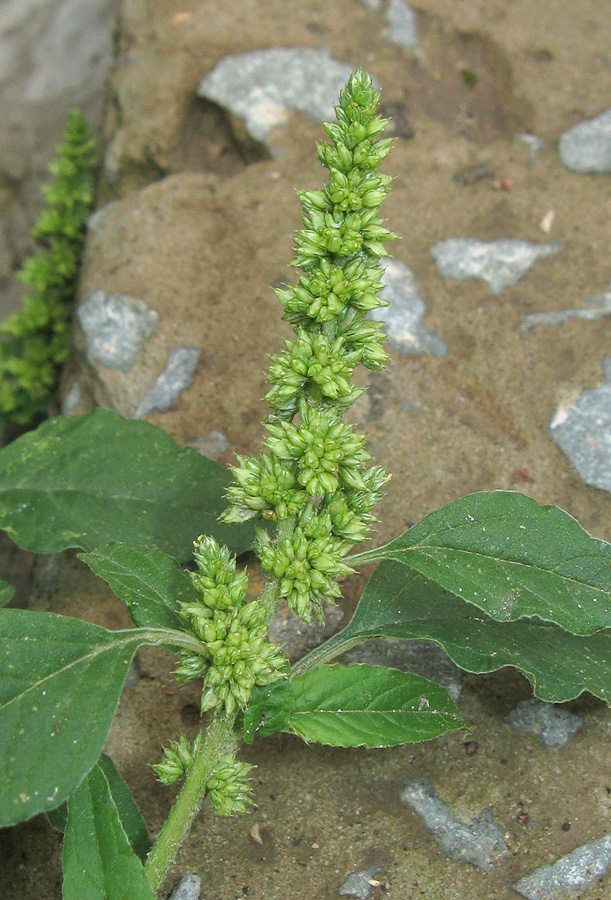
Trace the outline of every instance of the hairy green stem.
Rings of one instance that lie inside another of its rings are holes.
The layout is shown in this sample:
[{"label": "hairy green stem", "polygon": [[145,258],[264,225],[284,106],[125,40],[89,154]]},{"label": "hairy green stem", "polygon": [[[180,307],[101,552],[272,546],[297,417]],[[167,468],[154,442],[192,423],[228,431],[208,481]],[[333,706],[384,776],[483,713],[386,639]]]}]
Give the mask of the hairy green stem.
[{"label": "hairy green stem", "polygon": [[205,740],[199,753],[195,756],[182,788],[170,813],[147,859],[145,870],[150,885],[154,893],[158,891],[171,867],[182,843],[188,834],[194,819],[201,807],[206,790],[206,786],[221,758],[230,750],[234,743],[234,735],[233,728],[236,716],[232,715],[216,715],[207,730]]}]

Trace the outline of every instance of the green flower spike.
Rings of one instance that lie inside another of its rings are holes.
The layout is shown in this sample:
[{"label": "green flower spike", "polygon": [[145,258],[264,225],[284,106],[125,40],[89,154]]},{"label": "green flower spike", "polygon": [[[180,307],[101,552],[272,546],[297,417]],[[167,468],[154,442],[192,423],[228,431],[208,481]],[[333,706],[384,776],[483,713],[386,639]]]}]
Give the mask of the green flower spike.
[{"label": "green flower spike", "polygon": [[255,766],[236,760],[233,752],[222,757],[212,777],[206,784],[206,788],[210,802],[217,814],[225,817],[245,812],[247,808],[253,804],[248,776],[250,772]]},{"label": "green flower spike", "polygon": [[183,734],[177,742],[173,741],[168,748],[163,748],[163,754],[161,762],[151,766],[161,784],[170,785],[185,777],[191,767],[194,757],[203,745],[204,735],[200,732],[194,741],[189,741]]},{"label": "green flower spike", "polygon": [[246,708],[254,685],[267,685],[282,677],[286,662],[280,647],[266,640],[267,624],[263,607],[255,601],[244,603],[249,581],[246,572],[237,572],[236,561],[227,548],[219,545],[213,538],[202,536],[196,541],[194,555],[199,569],[191,574],[191,580],[202,599],[197,603],[183,604],[181,613],[192,633],[202,642],[205,657],[188,651],[181,654],[182,662],[175,674],[178,679],[187,682],[203,677],[202,712],[221,706],[229,713]]},{"label": "green flower spike", "polygon": [[388,304],[380,297],[383,272],[378,259],[388,255],[385,244],[395,238],[378,214],[392,178],[375,171],[389,152],[393,141],[377,139],[387,122],[376,114],[380,99],[368,75],[358,69],[351,77],[336,109],[337,122],[323,126],[331,142],[318,145],[318,159],[329,172],[329,183],[322,189],[298,192],[304,226],[295,236],[296,254],[292,265],[303,269],[298,281],[275,291],[284,309],[284,318],[295,327],[295,339],[286,341],[284,352],[272,357],[267,377],[271,387],[266,397],[271,411],[265,423],[267,452],[256,458],[239,458],[227,496],[229,507],[224,515],[225,522],[239,522],[257,516],[277,522],[282,536],[275,539],[259,531],[256,546],[263,568],[279,583],[280,595],[299,616],[310,622],[312,615],[322,618],[323,603],[332,603],[341,594],[336,580],[352,572],[344,559],[354,544],[365,539],[376,520],[372,512],[388,479],[381,467],[366,468],[370,458],[364,448],[365,439],[341,418],[363,392],[352,384],[353,373],[359,363],[372,370],[382,369],[387,360],[381,323],[365,318],[372,311]]}]

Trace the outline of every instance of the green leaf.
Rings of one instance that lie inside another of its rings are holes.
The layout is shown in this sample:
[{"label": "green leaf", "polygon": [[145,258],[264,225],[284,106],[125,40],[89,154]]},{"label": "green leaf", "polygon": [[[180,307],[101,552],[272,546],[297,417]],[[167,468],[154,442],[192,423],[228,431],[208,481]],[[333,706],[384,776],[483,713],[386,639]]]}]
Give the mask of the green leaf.
[{"label": "green leaf", "polygon": [[586,635],[611,626],[611,545],[592,537],[567,513],[553,506],[540,506],[533,500],[517,492],[497,491],[468,495],[432,513],[404,534],[384,547],[353,557],[351,561],[359,563],[377,559],[395,560],[432,580],[464,601],[477,607],[492,619],[505,623],[532,616],[557,625],[573,634]]},{"label": "green leaf", "polygon": [[4,581],[0,579],[0,607],[5,606],[10,602],[14,595],[15,591],[14,587]]},{"label": "green leaf", "polygon": [[244,713],[244,738],[246,743],[252,743],[255,736],[268,736],[275,733],[288,730],[289,719],[294,705],[294,695],[292,687],[292,679],[277,681],[267,686],[257,686],[253,689],[248,707]]},{"label": "green leaf", "polygon": [[362,746],[383,747],[427,740],[464,725],[456,707],[444,689],[422,677],[391,668],[362,665],[333,665],[319,667],[293,679],[294,703],[287,729],[306,740],[333,746],[350,747]]},{"label": "green leaf", "polygon": [[438,585],[407,569],[398,562],[384,561],[375,571],[363,594],[352,619],[347,627],[297,663],[294,668],[298,671],[331,659],[367,639],[383,636],[405,639],[430,640],[442,646],[451,659],[464,670],[478,674],[495,671],[505,666],[514,666],[528,678],[537,697],[548,702],[562,702],[575,698],[586,690],[607,702],[611,703],[611,632],[604,631],[585,637],[571,635],[554,625],[534,619],[508,623],[495,622],[470,604],[463,603]]},{"label": "green leaf", "polygon": [[134,851],[143,864],[151,848],[152,844],[146,825],[141,816],[135,801],[127,785],[115,767],[114,763],[109,756],[103,753],[98,762],[98,766],[103,772],[107,779],[114,804],[118,812],[122,826]]},{"label": "green leaf", "polygon": [[159,428],[142,421],[127,420],[113,412],[99,408],[89,415],[54,418],[45,422],[35,431],[25,434],[0,451],[0,525],[20,547],[34,552],[54,553],[73,546],[91,552],[112,540],[155,547],[182,561],[191,558],[193,539],[202,533],[210,534],[239,554],[251,546],[254,530],[248,525],[228,526],[216,521],[225,504],[223,496],[231,476],[221,466],[190,448],[180,449],[172,437]]},{"label": "green leaf", "polygon": [[56,830],[63,833],[65,830],[67,815],[67,802],[63,802],[60,806],[45,813],[47,819],[50,825]]},{"label": "green leaf", "polygon": [[100,756],[113,720],[127,672],[136,649],[150,638],[150,633],[138,630],[112,632],[79,620],[52,614],[10,609],[0,611],[0,735],[0,827],[11,825],[59,805],[72,793]]},{"label": "green leaf", "polygon": [[112,542],[98,550],[79,554],[79,558],[86,562],[93,572],[107,582],[117,596],[127,604],[131,616],[136,625],[143,627],[156,627],[181,630],[185,624],[178,615],[180,602],[192,603],[197,601],[198,596],[187,573],[181,569],[176,560],[158,551],[145,547]]},{"label": "green leaf", "polygon": [[68,801],[68,814],[64,838],[63,861],[64,878],[63,887],[63,900],[134,900],[156,900],[147,880],[142,864],[131,846],[121,820],[121,816],[105,768],[96,764]]},{"label": "green leaf", "polygon": [[[97,764],[104,773],[108,782],[114,803],[117,809],[122,826],[133,849],[140,860],[144,863],[151,848],[151,842],[147,829],[129,789],[117,771],[111,758],[103,754]],[[68,809],[68,805],[66,801],[57,808],[47,811],[46,816],[52,827],[61,832],[65,832]]]}]

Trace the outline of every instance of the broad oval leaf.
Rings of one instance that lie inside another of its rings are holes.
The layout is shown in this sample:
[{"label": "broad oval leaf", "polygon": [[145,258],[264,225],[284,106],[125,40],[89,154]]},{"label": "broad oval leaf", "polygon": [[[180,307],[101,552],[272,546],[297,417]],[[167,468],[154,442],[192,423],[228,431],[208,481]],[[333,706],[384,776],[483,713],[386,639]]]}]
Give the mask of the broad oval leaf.
[{"label": "broad oval leaf", "polygon": [[256,735],[263,737],[282,731],[288,730],[289,719],[294,705],[294,695],[292,687],[292,679],[287,679],[277,681],[267,686],[255,686],[252,692],[249,704],[244,713],[244,738],[246,743],[252,743]]},{"label": "broad oval leaf", "polygon": [[96,763],[68,801],[68,813],[64,836],[63,859],[63,900],[156,900],[148,882],[141,862],[131,845],[123,825],[119,808],[106,771],[102,766]]},{"label": "broad oval leaf", "polygon": [[0,607],[7,605],[10,602],[14,595],[15,591],[14,587],[2,580],[0,580]]},{"label": "broad oval leaf", "polygon": [[59,805],[72,793],[100,756],[113,720],[130,663],[137,648],[147,640],[147,633],[137,630],[112,632],[79,620],[48,613],[9,609],[0,611],[0,735],[0,827],[11,825]]},{"label": "broad oval leaf", "polygon": [[254,532],[250,525],[228,526],[218,522],[218,516],[225,506],[224,492],[231,478],[227,470],[190,448],[180,449],[174,439],[163,430],[145,422],[124,419],[116,413],[99,408],[89,415],[51,418],[34,431],[25,434],[0,451],[0,525],[20,547],[34,552],[53,553],[72,547],[91,551],[113,540],[155,547],[183,561],[192,557],[192,541],[202,532],[213,536],[237,553],[250,548]]},{"label": "broad oval leaf", "polygon": [[431,739],[444,733],[465,726],[457,709],[444,688],[422,677],[391,668],[362,665],[329,665],[313,669],[293,679],[294,703],[287,729],[306,740],[333,746],[350,747],[362,746],[385,747]]},{"label": "broad oval leaf", "polygon": [[152,844],[147,828],[134,799],[127,785],[117,770],[112,759],[103,753],[97,764],[107,779],[113,802],[117,810],[121,824],[134,851],[144,865]]},{"label": "broad oval leaf", "polygon": [[515,667],[528,678],[537,697],[548,702],[563,702],[574,698],[587,690],[611,705],[611,630],[600,631],[590,636],[573,636],[555,625],[536,619],[499,623],[486,616],[470,604],[463,603],[436,583],[424,578],[396,562],[384,561],[379,565],[365,589],[352,619],[348,626],[296,664],[296,670],[330,660],[367,639],[383,636],[403,639],[430,640],[442,646],[453,662],[464,670],[478,674],[495,671],[505,666]]},{"label": "broad oval leaf", "polygon": [[198,596],[188,575],[173,558],[151,548],[113,542],[93,552],[79,554],[79,558],[86,562],[93,572],[107,582],[117,596],[127,604],[132,619],[137,626],[166,628],[181,630],[185,624],[178,615],[180,602],[192,603],[197,601]]},{"label": "broad oval leaf", "polygon": [[[102,753],[97,765],[103,772],[108,782],[113,802],[117,809],[120,821],[132,848],[143,864],[152,846],[148,831],[128,787],[118,772],[111,758]],[[61,806],[47,812],[46,816],[52,827],[61,832],[65,832],[68,809],[68,803],[64,802]]]},{"label": "broad oval leaf", "polygon": [[496,491],[471,494],[435,511],[386,546],[359,555],[350,561],[358,563],[380,559],[397,561],[435,582],[462,600],[479,608],[490,618],[500,622],[511,622],[526,616],[554,623],[572,634],[588,635],[611,626],[611,545],[592,537],[567,513],[553,506],[542,506],[518,492]]}]

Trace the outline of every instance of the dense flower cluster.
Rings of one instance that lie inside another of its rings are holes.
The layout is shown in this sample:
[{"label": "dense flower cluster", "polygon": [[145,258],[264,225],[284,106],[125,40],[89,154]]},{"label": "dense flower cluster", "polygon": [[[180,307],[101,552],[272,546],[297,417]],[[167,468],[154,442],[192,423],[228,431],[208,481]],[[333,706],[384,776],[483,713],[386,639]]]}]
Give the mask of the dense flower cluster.
[{"label": "dense flower cluster", "polygon": [[224,517],[227,522],[241,522],[256,515],[284,525],[277,539],[259,531],[256,546],[263,568],[279,582],[281,595],[298,615],[310,622],[312,614],[322,619],[322,602],[331,603],[340,594],[336,579],[352,572],[344,559],[354,544],[365,539],[376,519],[372,512],[388,478],[380,467],[366,468],[370,458],[364,449],[364,437],[343,421],[341,417],[363,392],[350,382],[357,365],[380,370],[387,360],[380,323],[365,318],[369,312],[387,304],[380,298],[382,271],[378,258],[388,255],[384,245],[394,237],[378,214],[392,178],[375,171],[390,150],[392,141],[377,139],[387,122],[376,114],[380,98],[362,69],[353,73],[336,109],[337,123],[323,125],[331,141],[318,146],[318,159],[329,171],[329,183],[321,190],[299,192],[305,226],[295,235],[296,255],[292,264],[303,271],[296,284],[286,285],[276,293],[284,308],[284,318],[295,326],[295,338],[285,342],[284,352],[272,357],[268,377],[271,387],[266,398],[271,410],[266,422],[266,451],[256,458],[238,458],[233,482],[227,493],[229,505]]},{"label": "dense flower cluster", "polygon": [[266,641],[267,625],[264,608],[256,602],[245,602],[248,580],[246,572],[236,572],[236,561],[226,547],[222,547],[211,537],[201,536],[195,543],[195,558],[199,569],[191,574],[191,579],[201,598],[195,603],[183,605],[181,611],[190,631],[202,642],[205,656],[187,651],[182,651],[182,661],[175,674],[180,681],[187,682],[203,677],[202,712],[221,706],[229,713],[246,708],[254,685],[267,685],[281,677],[286,661],[279,646]]},{"label": "dense flower cluster", "polygon": [[[248,806],[252,805],[251,790],[248,777],[254,766],[247,763],[236,760],[234,752],[229,752],[221,757],[206,785],[206,793],[216,813],[221,816],[228,816],[244,812]],[[204,735],[200,732],[194,740],[190,741],[183,735],[178,742],[171,742],[170,747],[164,748],[161,762],[152,766],[158,780],[165,785],[170,785],[186,777],[193,763],[193,759],[200,751],[204,744]]]}]

